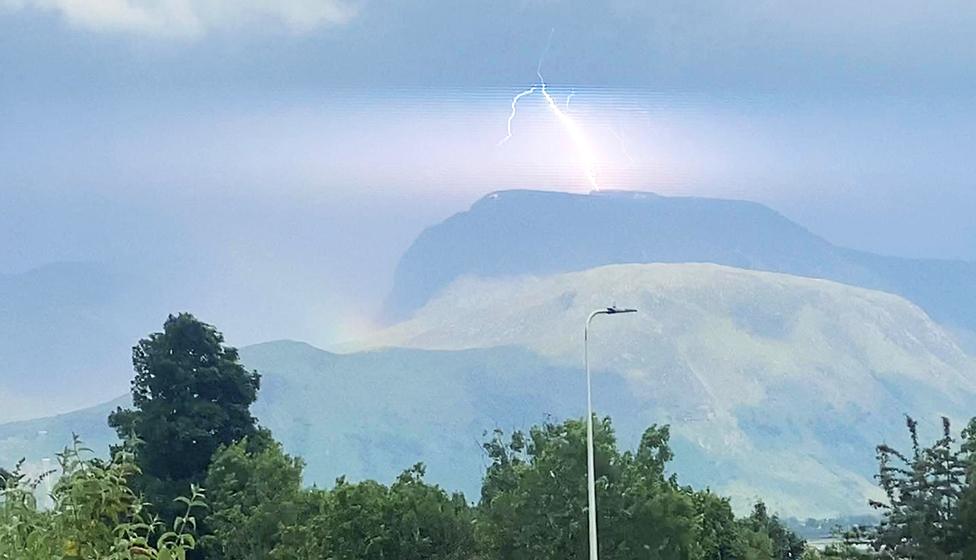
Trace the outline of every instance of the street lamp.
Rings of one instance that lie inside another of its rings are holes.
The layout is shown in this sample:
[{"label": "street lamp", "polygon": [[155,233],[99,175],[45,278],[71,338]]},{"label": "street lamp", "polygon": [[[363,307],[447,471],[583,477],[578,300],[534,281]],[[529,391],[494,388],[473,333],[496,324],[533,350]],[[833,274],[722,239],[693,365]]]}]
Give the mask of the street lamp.
[{"label": "street lamp", "polygon": [[613,306],[593,311],[588,317],[584,327],[584,361],[586,374],[587,394],[587,438],[588,508],[589,534],[589,560],[598,560],[597,522],[596,509],[594,459],[594,439],[591,378],[588,356],[588,335],[590,323],[596,315],[612,315],[637,312],[637,309],[627,308],[621,309]]}]

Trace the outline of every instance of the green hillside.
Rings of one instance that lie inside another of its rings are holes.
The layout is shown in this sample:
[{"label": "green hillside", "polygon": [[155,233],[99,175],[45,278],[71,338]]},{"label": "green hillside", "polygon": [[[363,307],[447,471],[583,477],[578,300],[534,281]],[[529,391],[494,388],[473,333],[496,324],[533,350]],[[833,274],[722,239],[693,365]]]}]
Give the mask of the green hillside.
[{"label": "green hillside", "polygon": [[[293,452],[308,460],[307,482],[329,486],[337,476],[390,480],[413,463],[426,461],[432,479],[474,497],[481,482],[476,475],[484,465],[480,444],[485,430],[525,427],[552,417],[583,415],[585,385],[578,369],[553,366],[527,350],[512,347],[461,351],[432,351],[409,349],[393,349],[338,355],[299,342],[277,341],[244,348],[241,353],[244,362],[262,373],[262,390],[254,408],[256,416]],[[104,419],[124,398],[109,404],[55,417],[0,425],[0,464],[9,464],[24,456],[34,464],[70,441],[72,432],[78,433],[89,446],[102,451],[115,440]],[[601,383],[602,390],[621,405],[621,410],[633,410],[637,402],[626,394],[621,383]],[[622,419],[618,423],[636,438],[642,425]]]},{"label": "green hillside", "polygon": [[[592,334],[596,408],[613,417],[623,444],[633,446],[642,429],[654,421],[671,422],[677,456],[673,467],[683,481],[732,495],[740,508],[761,495],[778,511],[800,517],[824,517],[865,512],[867,497],[874,495],[874,446],[881,441],[903,443],[902,414],[916,415],[933,435],[940,413],[960,421],[976,413],[976,361],[958,346],[955,338],[914,305],[897,296],[821,281],[707,265],[624,265],[540,278],[460,281],[419,312],[414,319],[379,334],[356,353],[332,354],[298,342],[283,341],[242,348],[243,361],[264,375],[255,413],[291,451],[308,460],[307,482],[328,485],[339,475],[386,480],[416,461],[427,462],[431,480],[474,496],[484,459],[479,446],[484,430],[530,426],[548,417],[581,416],[585,397],[581,366],[582,320],[591,309],[610,303],[640,307],[638,315],[597,319]],[[111,438],[103,420],[110,405],[64,416],[0,426],[0,465],[24,454],[35,461],[56,440],[69,438],[72,429],[102,449]]]},{"label": "green hillside", "polygon": [[[640,308],[639,314],[598,319],[593,332],[592,362],[598,370],[619,372],[645,415],[673,424],[673,432],[695,445],[677,460],[690,473],[742,501],[757,495],[775,496],[782,511],[855,508],[870,491],[874,464],[873,447],[882,441],[901,437],[902,414],[911,413],[935,431],[940,414],[961,422],[976,414],[976,361],[961,348],[955,336],[932,321],[919,307],[897,296],[826,281],[694,263],[690,265],[618,265],[559,275],[492,280],[467,278],[455,283],[408,321],[379,334],[372,344],[448,350],[518,344],[570,368],[581,359],[582,320],[590,310],[612,303]],[[697,473],[695,457],[701,455],[723,465],[717,471]],[[597,408],[612,408],[612,400],[597,395]]]}]

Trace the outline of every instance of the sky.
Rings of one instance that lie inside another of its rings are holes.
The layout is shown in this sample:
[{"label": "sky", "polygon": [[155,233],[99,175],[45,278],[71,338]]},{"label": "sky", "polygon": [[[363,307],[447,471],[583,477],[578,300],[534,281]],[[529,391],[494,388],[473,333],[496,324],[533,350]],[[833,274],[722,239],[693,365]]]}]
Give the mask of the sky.
[{"label": "sky", "polygon": [[[503,144],[512,96],[536,83],[539,64],[555,100],[586,135],[599,188],[651,190],[666,194],[742,198],[766,203],[835,243],[901,256],[976,259],[976,193],[971,152],[976,128],[975,4],[965,2],[713,1],[425,0],[258,0],[0,0],[0,273],[16,273],[51,262],[89,260],[142,270],[178,269],[201,304],[243,343],[290,336],[324,344],[356,336],[368,327],[391,281],[397,258],[420,231],[496,189],[534,188],[583,192],[591,189],[577,146],[537,92],[520,101],[511,139]],[[239,318],[245,303],[254,317]]]}]

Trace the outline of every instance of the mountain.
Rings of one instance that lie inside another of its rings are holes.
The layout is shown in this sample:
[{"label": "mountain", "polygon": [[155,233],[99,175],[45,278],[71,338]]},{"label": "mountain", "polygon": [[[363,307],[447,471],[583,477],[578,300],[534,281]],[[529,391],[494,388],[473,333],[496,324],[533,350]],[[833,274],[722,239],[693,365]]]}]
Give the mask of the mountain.
[{"label": "mountain", "polygon": [[[640,308],[636,315],[596,318],[590,337],[596,411],[612,416],[623,444],[635,445],[642,429],[654,421],[671,423],[679,480],[730,494],[740,509],[761,495],[779,512],[804,518],[864,513],[867,497],[876,497],[874,446],[881,442],[905,445],[903,413],[920,418],[924,436],[936,435],[941,414],[959,423],[976,413],[976,359],[961,348],[955,336],[914,304],[898,296],[822,280],[703,264],[613,265],[579,272],[532,277],[457,280],[403,323],[383,331],[356,352],[336,355],[296,342],[277,342],[242,348],[243,361],[263,373],[263,385],[255,413],[291,451],[308,459],[307,481],[328,485],[339,474],[390,480],[397,471],[419,461],[428,462],[431,479],[475,497],[484,460],[478,444],[485,429],[525,427],[547,419],[582,415],[585,393],[581,369],[582,321],[590,310],[614,302]],[[16,443],[46,430],[53,440],[52,424],[73,425],[70,416],[0,427],[0,465],[16,459]],[[82,437],[105,442],[107,427]]]},{"label": "mountain", "polygon": [[[246,364],[262,373],[262,388],[253,413],[283,442],[289,452],[300,454],[307,461],[306,482],[329,485],[340,475],[389,481],[415,462],[426,461],[431,478],[451,488],[464,490],[472,499],[477,497],[484,457],[480,446],[484,433],[498,427],[508,429],[545,421],[548,416],[565,417],[580,414],[578,395],[585,389],[576,370],[553,366],[527,350],[510,347],[461,351],[431,351],[411,349],[389,349],[344,355],[331,353],[299,342],[279,341],[242,348],[241,355]],[[116,439],[105,421],[110,411],[129,402],[125,396],[110,403],[58,416],[0,425],[0,465],[11,465],[24,456],[35,469],[43,457],[52,457],[77,433],[87,446],[103,453]],[[602,389],[622,403],[634,402],[617,383]]]},{"label": "mountain", "polygon": [[[786,512],[855,505],[870,492],[876,443],[902,440],[903,414],[909,413],[935,426],[942,414],[961,424],[976,413],[976,360],[961,348],[958,339],[911,302],[894,295],[825,281],[704,264],[686,265],[618,265],[558,275],[504,279],[467,278],[457,281],[405,322],[382,333],[373,344],[439,349],[482,347],[517,344],[568,367],[580,362],[583,318],[592,310],[614,302],[641,309],[636,315],[597,318],[592,335],[591,359],[596,369],[621,373],[627,381],[628,393],[644,401],[639,409],[646,417],[671,423],[675,434],[694,444],[679,471],[743,500],[750,495],[768,496]],[[696,460],[703,457],[719,469],[703,473]]]},{"label": "mountain", "polygon": [[385,305],[385,318],[394,322],[408,317],[453,281],[464,276],[500,277],[577,271],[610,264],[706,262],[755,270],[777,272],[822,279],[896,293],[918,303],[937,321],[976,331],[976,262],[905,259],[880,256],[837,247],[761,204],[742,201],[684,197],[669,197],[637,192],[594,192],[587,195],[537,191],[503,191],[485,196],[469,209],[425,230],[404,254],[396,270],[393,287]]},{"label": "mountain", "polygon": [[38,472],[43,457],[54,460],[55,454],[71,444],[73,435],[77,434],[82,440],[84,446],[96,451],[101,455],[106,455],[109,445],[117,442],[113,431],[108,428],[107,416],[119,406],[130,406],[131,400],[127,395],[106,403],[55,416],[7,423],[0,425],[0,465],[9,468],[23,457],[31,468],[31,472]]},{"label": "mountain", "polygon": [[[175,236],[160,245],[145,239],[143,257],[103,262],[61,262],[0,278],[0,422],[37,418],[104,402],[127,390],[131,372],[130,349],[142,335],[156,330],[168,314],[187,310],[219,326],[229,339],[243,345],[275,338],[327,340],[354,315],[363,316],[362,305],[344,299],[327,287],[322,270],[336,268],[328,262],[311,263],[307,257],[317,253],[313,222],[299,221],[307,226],[297,246],[288,235],[257,244],[261,258],[248,250],[226,251],[237,241],[199,240]],[[918,261],[875,256],[835,247],[765,207],[747,202],[662,197],[644,193],[596,193],[589,195],[524,191],[494,193],[475,204],[471,209],[425,231],[402,258],[387,305],[387,317],[405,319],[457,278],[473,275],[490,278],[575,271],[608,264],[654,262],[706,262],[834,280],[903,295],[923,307],[935,320],[954,329],[970,348],[976,348],[976,300],[972,296],[976,274],[973,263]],[[180,248],[163,249],[173,242]]]},{"label": "mountain", "polygon": [[160,315],[154,315],[131,277],[124,272],[96,263],[55,263],[18,274],[0,276],[0,355],[4,359],[0,372],[0,422],[35,417],[57,410],[69,410],[103,401],[106,397],[126,390],[131,372],[131,348],[137,337],[134,333],[149,332],[149,316],[158,323]]}]

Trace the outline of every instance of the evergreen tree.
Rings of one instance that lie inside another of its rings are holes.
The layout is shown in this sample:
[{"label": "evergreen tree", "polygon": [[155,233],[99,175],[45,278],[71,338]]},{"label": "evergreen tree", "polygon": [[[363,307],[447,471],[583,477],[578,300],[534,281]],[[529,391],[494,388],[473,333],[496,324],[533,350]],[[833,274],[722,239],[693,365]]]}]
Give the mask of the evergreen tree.
[{"label": "evergreen tree", "polygon": [[905,454],[886,444],[878,446],[879,473],[877,478],[887,497],[884,502],[872,501],[870,505],[882,512],[883,520],[875,527],[859,527],[848,535],[848,542],[866,544],[887,558],[911,560],[930,560],[969,559],[976,527],[968,517],[972,490],[973,457],[972,432],[968,429],[964,433],[964,442],[960,449],[956,448],[949,420],[944,418],[942,424],[942,436],[930,447],[924,447],[919,443],[918,423],[909,416],[906,421],[911,443],[911,453]]},{"label": "evergreen tree", "polygon": [[109,417],[109,423],[125,441],[133,438],[136,462],[141,472],[134,480],[135,487],[155,504],[167,520],[178,511],[172,500],[191,484],[202,484],[214,453],[221,446],[230,445],[247,437],[262,438],[248,407],[256,400],[260,378],[258,374],[247,370],[240,364],[237,350],[224,345],[224,337],[214,327],[198,320],[189,313],[168,317],[162,332],[152,333],[133,348],[134,379],[132,383],[133,409],[116,409]]},{"label": "evergreen tree", "polygon": [[960,461],[964,466],[966,471],[965,478],[965,486],[962,491],[959,502],[959,510],[960,540],[959,545],[963,558],[968,559],[976,558],[976,418],[973,418],[962,434],[962,442],[960,452]]}]

